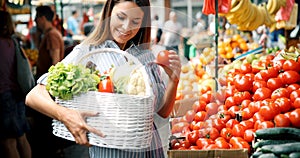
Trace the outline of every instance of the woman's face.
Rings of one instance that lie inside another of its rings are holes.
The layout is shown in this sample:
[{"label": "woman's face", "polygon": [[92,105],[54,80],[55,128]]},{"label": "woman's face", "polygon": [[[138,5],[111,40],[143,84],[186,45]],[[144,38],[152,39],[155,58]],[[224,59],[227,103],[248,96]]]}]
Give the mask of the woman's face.
[{"label": "woman's face", "polygon": [[112,11],[111,19],[110,24],[110,32],[112,37],[116,42],[120,44],[124,44],[136,35],[140,28],[143,21],[144,13],[140,7],[136,4],[134,2],[126,1],[127,2],[122,2],[115,5]]}]

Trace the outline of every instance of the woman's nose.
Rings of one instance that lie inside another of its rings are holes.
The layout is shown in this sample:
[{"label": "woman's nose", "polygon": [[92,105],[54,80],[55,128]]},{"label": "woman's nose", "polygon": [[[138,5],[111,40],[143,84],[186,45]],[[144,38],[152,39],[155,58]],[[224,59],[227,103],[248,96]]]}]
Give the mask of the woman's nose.
[{"label": "woman's nose", "polygon": [[130,21],[129,20],[125,20],[122,25],[122,28],[126,31],[132,30],[131,29]]}]

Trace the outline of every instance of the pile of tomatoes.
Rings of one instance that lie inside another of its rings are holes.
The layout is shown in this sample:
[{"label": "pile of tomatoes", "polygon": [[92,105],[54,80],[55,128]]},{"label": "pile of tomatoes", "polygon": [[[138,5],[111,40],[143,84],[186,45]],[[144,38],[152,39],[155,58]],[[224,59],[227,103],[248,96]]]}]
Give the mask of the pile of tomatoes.
[{"label": "pile of tomatoes", "polygon": [[171,142],[171,149],[189,150],[212,149],[239,149],[244,148],[251,152],[251,143],[254,139],[254,134],[256,130],[264,128],[281,127],[293,127],[300,128],[300,62],[296,59],[278,59],[274,60],[275,55],[269,54],[257,63],[257,67],[252,66],[251,63],[244,62],[239,69],[233,69],[227,74],[222,87],[214,94],[210,89],[203,93],[200,97],[193,105],[193,109],[186,112],[185,116],[172,119],[172,131],[173,135],[179,134],[185,138],[184,140],[173,139]]}]

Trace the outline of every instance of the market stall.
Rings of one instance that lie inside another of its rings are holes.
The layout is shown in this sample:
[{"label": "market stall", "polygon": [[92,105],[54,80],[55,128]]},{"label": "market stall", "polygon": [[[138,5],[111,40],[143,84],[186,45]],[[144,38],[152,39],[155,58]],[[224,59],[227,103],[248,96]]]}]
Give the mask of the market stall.
[{"label": "market stall", "polygon": [[[203,57],[209,57],[211,53],[215,57],[209,60],[198,58],[192,60],[187,64],[182,66],[181,80],[178,87],[177,98],[170,123],[171,127],[170,149],[168,153],[170,158],[185,157],[235,157],[261,157],[265,156],[276,157],[299,157],[297,147],[300,141],[297,137],[300,123],[299,113],[300,109],[298,96],[300,79],[300,64],[299,60],[300,50],[299,45],[294,45],[283,48],[276,46],[269,47],[260,43],[254,42],[246,38],[249,31],[253,31],[264,25],[269,32],[283,27],[287,30],[295,28],[295,24],[289,29],[289,21],[294,21],[293,12],[297,11],[298,5],[295,1],[272,0],[267,3],[255,4],[247,0],[217,1],[204,1],[203,13],[214,14],[216,19],[220,16],[225,17],[231,25],[237,25],[235,33],[226,29],[221,41],[219,37],[218,20],[215,20],[215,45],[202,50]],[[289,9],[288,19],[275,18],[281,12],[287,14],[287,9]],[[225,58],[228,62],[220,65],[220,60]],[[207,71],[210,66],[211,72]],[[285,23],[284,26],[278,25]]]}]

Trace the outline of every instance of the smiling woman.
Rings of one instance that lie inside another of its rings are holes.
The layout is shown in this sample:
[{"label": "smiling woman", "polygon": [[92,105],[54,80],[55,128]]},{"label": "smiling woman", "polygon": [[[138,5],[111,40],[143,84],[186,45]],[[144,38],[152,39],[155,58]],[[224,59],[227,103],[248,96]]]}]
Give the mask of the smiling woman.
[{"label": "smiling woman", "polygon": [[[150,49],[150,41],[151,21],[150,4],[149,0],[107,0],[102,10],[102,13],[98,23],[88,37],[73,49],[71,53],[62,60],[63,64],[76,63],[86,56],[92,54],[92,52],[103,52],[103,49],[110,48],[121,50],[139,60],[143,67],[145,67],[145,74],[148,75],[151,87],[151,95],[154,99],[153,103],[145,105],[143,108],[152,107],[154,112],[150,120],[152,120],[150,133],[151,137],[148,145],[137,149],[133,149],[129,146],[121,149],[117,147],[91,146],[87,138],[87,134],[89,135],[92,133],[102,138],[109,133],[91,126],[86,122],[86,118],[96,116],[100,113],[101,116],[106,111],[94,111],[84,112],[60,106],[52,100],[46,88],[48,74],[43,75],[38,81],[39,84],[27,95],[26,104],[36,110],[63,123],[67,128],[74,138],[77,144],[90,146],[90,158],[113,158],[134,157],[145,158],[147,157],[164,158],[163,146],[154,121],[154,116],[168,118],[173,108],[175,100],[178,82],[181,70],[181,65],[179,56],[173,51],[169,51],[168,56],[169,62],[162,67],[155,62],[156,58]],[[109,71],[113,66],[124,66],[124,56],[112,51],[105,53],[99,53],[97,57],[93,58],[100,66],[96,68],[100,74]],[[137,123],[139,118],[134,118]],[[167,79],[163,77],[167,75]]]}]

